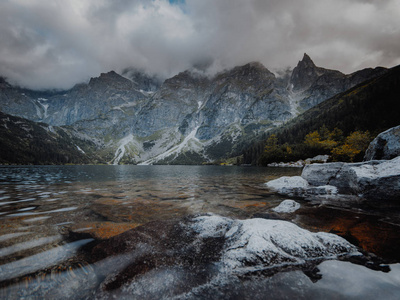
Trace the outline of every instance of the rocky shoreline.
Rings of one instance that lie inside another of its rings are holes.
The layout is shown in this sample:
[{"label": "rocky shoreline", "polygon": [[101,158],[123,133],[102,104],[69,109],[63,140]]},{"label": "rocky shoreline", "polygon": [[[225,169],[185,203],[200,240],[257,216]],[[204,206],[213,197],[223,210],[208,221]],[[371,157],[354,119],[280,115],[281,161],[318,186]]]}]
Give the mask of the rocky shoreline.
[{"label": "rocky shoreline", "polygon": [[[382,133],[375,138],[371,143],[366,153],[366,161],[357,163],[345,163],[341,162],[309,164],[305,165],[303,170],[301,176],[287,177],[283,177],[270,181],[266,183],[267,187],[281,194],[290,196],[301,197],[307,199],[323,198],[338,199],[346,197],[370,200],[376,200],[395,201],[400,199],[400,156],[396,156],[400,153],[400,125]],[[377,157],[388,159],[376,160],[370,160]]]}]

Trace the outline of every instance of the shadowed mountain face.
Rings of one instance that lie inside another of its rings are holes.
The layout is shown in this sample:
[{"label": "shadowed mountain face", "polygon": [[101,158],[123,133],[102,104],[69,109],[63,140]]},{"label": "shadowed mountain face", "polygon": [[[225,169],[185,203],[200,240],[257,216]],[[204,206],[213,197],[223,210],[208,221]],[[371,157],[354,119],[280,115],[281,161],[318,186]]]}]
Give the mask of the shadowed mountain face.
[{"label": "shadowed mountain face", "polygon": [[292,92],[296,97],[300,106],[304,111],[339,93],[344,91],[368,79],[382,74],[386,72],[385,68],[378,67],[374,69],[369,68],[358,71],[351,74],[347,75],[335,70],[330,70],[322,68],[316,66],[308,55],[306,53],[303,58],[294,69],[290,81],[290,88]]},{"label": "shadowed mountain face", "polygon": [[102,159],[95,154],[98,146],[91,139],[72,130],[55,126],[48,125],[44,123],[38,123],[21,118],[5,114],[0,111],[0,147],[1,151],[0,158],[0,164],[66,164],[70,163],[75,164],[103,163]]},{"label": "shadowed mountain face", "polygon": [[0,106],[2,112],[21,117],[37,122],[44,122],[54,126],[68,126],[73,134],[84,135],[98,145],[97,154],[110,163],[142,163],[146,164],[159,163],[199,163],[225,157],[237,153],[254,138],[294,117],[328,98],[370,78],[380,75],[386,71],[384,68],[367,69],[348,75],[337,71],[324,69],[316,66],[306,53],[289,77],[277,77],[261,64],[254,62],[222,72],[212,77],[208,77],[195,70],[188,70],[162,82],[155,76],[151,76],[133,69],[126,69],[122,76],[112,71],[91,79],[88,84],[80,84],[67,91],[31,91],[12,86],[3,79],[0,80]]}]

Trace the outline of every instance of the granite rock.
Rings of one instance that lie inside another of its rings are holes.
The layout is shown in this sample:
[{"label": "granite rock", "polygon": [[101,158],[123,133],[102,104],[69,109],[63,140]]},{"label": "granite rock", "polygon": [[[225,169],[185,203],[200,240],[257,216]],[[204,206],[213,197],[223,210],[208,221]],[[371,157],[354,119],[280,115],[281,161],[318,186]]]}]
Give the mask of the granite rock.
[{"label": "granite rock", "polygon": [[370,144],[366,152],[364,157],[364,161],[386,159],[391,159],[400,156],[400,126],[396,126],[385,131],[379,134]]}]

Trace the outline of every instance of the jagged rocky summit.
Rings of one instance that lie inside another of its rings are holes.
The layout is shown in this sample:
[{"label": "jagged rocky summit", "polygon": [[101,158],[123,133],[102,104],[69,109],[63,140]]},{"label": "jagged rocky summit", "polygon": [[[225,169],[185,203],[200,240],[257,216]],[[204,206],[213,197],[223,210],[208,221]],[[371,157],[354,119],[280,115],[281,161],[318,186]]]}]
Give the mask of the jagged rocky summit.
[{"label": "jagged rocky summit", "polygon": [[369,68],[365,69],[346,75],[336,70],[331,70],[317,67],[308,55],[305,53],[303,58],[293,70],[290,80],[290,97],[297,102],[301,110],[306,110],[337,94],[347,90],[368,79],[382,74],[386,72],[386,68],[378,67],[373,69]]},{"label": "jagged rocky summit", "polygon": [[96,154],[106,162],[113,164],[126,163],[139,163],[143,164],[166,163],[186,164],[206,162],[237,154],[255,138],[294,117],[301,112],[354,85],[385,72],[384,68],[366,69],[347,75],[336,71],[324,69],[316,66],[306,53],[303,58],[289,76],[278,77],[258,62],[254,62],[221,72],[211,77],[195,69],[184,71],[162,82],[157,76],[149,75],[134,69],[126,69],[122,76],[113,71],[104,73],[84,84],[79,84],[67,91],[34,91],[12,86],[2,78],[0,82],[0,106],[3,113],[21,117],[37,122],[44,122],[52,126],[61,126],[78,139],[83,136],[90,139],[97,145]]}]

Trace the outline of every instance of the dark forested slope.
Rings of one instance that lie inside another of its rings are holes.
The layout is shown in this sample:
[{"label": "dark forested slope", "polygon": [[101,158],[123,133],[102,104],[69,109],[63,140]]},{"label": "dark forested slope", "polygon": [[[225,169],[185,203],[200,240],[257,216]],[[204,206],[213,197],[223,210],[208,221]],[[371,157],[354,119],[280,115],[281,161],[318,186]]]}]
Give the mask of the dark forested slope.
[{"label": "dark forested slope", "polygon": [[[362,83],[319,104],[293,119],[283,126],[272,131],[269,133],[276,135],[280,144],[297,144],[302,143],[307,134],[325,126],[330,130],[337,128],[343,131],[345,136],[356,130],[364,131],[368,130],[373,136],[389,128],[400,124],[400,65],[391,69],[386,73],[380,76]],[[260,156],[263,152],[265,141],[260,141],[244,151],[244,162],[256,164]]]},{"label": "dark forested slope", "polygon": [[95,146],[92,142],[76,137],[70,130],[58,127],[54,127],[43,123],[38,123],[21,118],[13,116],[0,112],[0,164],[66,164],[68,163],[77,164],[100,163],[101,161],[96,156],[86,153],[92,153]]}]

